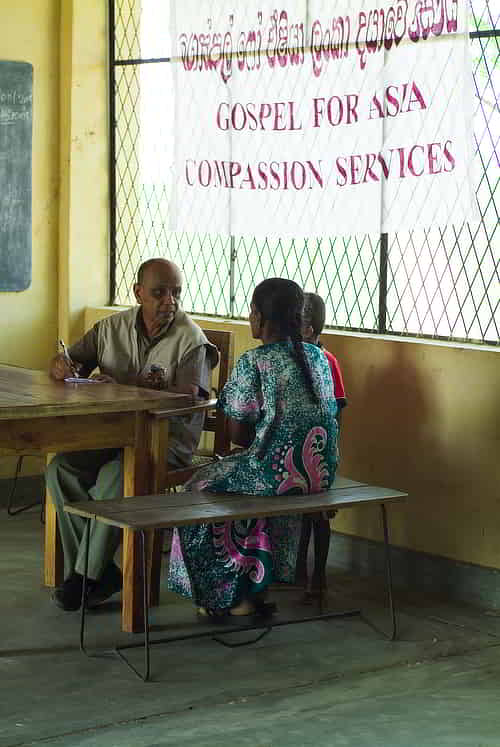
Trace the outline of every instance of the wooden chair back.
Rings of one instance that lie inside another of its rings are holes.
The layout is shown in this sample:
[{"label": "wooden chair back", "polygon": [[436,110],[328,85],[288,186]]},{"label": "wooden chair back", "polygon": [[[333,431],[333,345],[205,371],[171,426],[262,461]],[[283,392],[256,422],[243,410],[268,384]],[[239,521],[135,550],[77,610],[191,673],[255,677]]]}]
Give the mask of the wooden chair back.
[{"label": "wooden chair back", "polygon": [[[208,340],[217,347],[220,356],[219,363],[213,374],[212,384],[214,384],[212,394],[217,397],[227,381],[234,365],[234,332],[224,330],[202,329]],[[210,409],[206,413],[203,431],[214,433],[214,446],[213,453],[222,455],[228,452],[230,448],[230,440],[226,420],[220,410]]]}]

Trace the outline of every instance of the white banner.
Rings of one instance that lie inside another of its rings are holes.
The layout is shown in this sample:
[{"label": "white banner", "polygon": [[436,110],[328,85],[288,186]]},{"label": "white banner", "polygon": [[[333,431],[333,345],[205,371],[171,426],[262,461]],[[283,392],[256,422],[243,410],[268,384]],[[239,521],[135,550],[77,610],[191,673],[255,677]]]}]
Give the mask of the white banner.
[{"label": "white banner", "polygon": [[341,2],[287,0],[275,1],[185,0],[171,3],[172,50],[174,58],[175,166],[171,220],[172,230],[231,234],[309,236],[380,232],[462,222],[476,217],[472,122],[474,96],[469,47],[466,0],[349,0]]}]

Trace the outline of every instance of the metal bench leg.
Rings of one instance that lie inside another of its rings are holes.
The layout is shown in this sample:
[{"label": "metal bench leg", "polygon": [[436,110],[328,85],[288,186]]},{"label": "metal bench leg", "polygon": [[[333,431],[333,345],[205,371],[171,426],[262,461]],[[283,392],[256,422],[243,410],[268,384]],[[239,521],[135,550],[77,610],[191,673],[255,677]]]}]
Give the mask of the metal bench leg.
[{"label": "metal bench leg", "polygon": [[388,531],[387,516],[385,503],[380,504],[384,536],[385,554],[386,576],[390,613],[392,625],[392,633],[387,637],[392,641],[396,640],[397,633],[397,629],[395,609],[393,597],[392,569],[391,565],[390,548]]},{"label": "metal bench leg", "polygon": [[115,647],[115,651],[122,661],[141,679],[145,682],[149,681],[150,675],[150,642],[149,635],[150,631],[149,618],[149,601],[147,575],[146,538],[144,530],[138,530],[140,542],[142,565],[143,608],[144,646],[144,673],[142,673],[135,667],[131,663],[122,652],[122,649],[134,647],[134,646]]},{"label": "metal bench leg", "polygon": [[[124,655],[118,646],[111,650],[105,651],[98,653],[89,653],[85,645],[86,595],[88,580],[88,567],[90,536],[90,524],[91,520],[89,517],[86,522],[84,538],[85,540],[85,555],[80,624],[80,651],[90,658],[101,658],[116,655],[141,679],[145,682],[149,680],[150,672],[149,606],[148,601],[147,570],[146,545],[145,532],[142,530],[139,531],[142,565],[143,599],[144,629],[144,672],[142,673],[134,667]],[[123,648],[135,647],[137,646],[126,646]]]},{"label": "metal bench leg", "polygon": [[86,649],[84,640],[85,630],[86,592],[87,592],[88,574],[89,547],[90,541],[90,524],[91,520],[89,517],[86,521],[84,533],[85,543],[85,553],[84,570],[82,590],[80,625],[80,651],[86,655],[90,656]]}]

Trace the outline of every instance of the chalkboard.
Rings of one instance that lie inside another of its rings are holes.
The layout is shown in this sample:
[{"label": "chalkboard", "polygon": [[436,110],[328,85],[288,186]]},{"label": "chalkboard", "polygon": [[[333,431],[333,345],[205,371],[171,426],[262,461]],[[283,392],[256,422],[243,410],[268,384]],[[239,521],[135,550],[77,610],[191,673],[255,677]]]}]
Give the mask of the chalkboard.
[{"label": "chalkboard", "polygon": [[32,105],[33,67],[28,62],[0,61],[0,291],[22,291],[29,287],[31,280],[32,255],[31,200],[32,128]]}]

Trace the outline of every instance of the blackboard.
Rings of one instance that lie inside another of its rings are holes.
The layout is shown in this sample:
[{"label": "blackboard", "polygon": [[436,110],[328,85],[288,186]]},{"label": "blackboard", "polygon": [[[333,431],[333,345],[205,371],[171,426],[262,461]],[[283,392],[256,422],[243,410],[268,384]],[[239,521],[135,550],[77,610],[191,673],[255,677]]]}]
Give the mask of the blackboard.
[{"label": "blackboard", "polygon": [[31,180],[32,158],[32,108],[33,66],[27,62],[0,61],[0,291],[22,291],[29,287],[31,280],[32,256],[32,231]]}]

